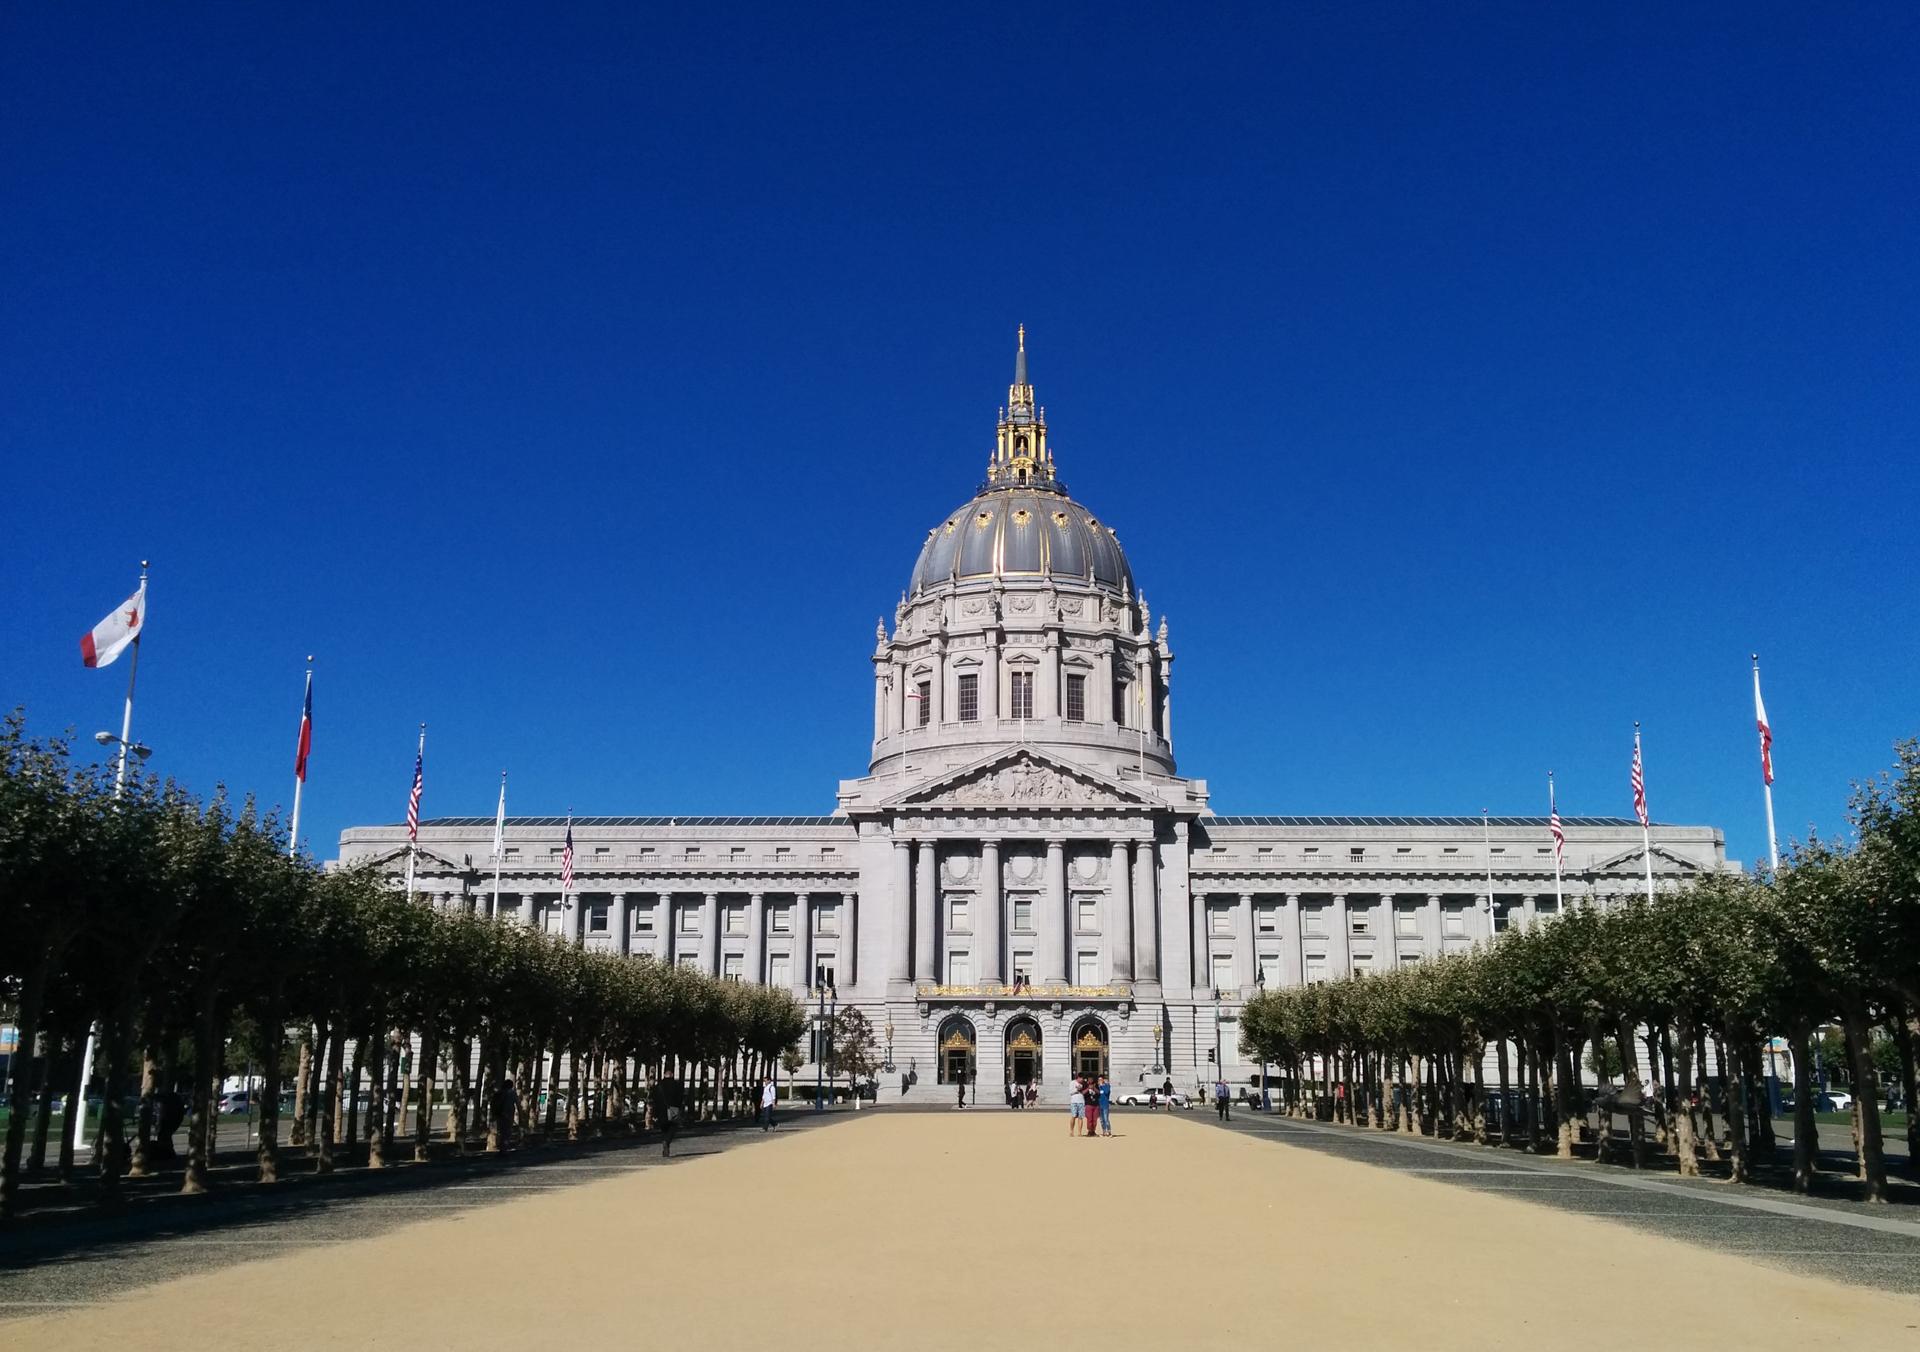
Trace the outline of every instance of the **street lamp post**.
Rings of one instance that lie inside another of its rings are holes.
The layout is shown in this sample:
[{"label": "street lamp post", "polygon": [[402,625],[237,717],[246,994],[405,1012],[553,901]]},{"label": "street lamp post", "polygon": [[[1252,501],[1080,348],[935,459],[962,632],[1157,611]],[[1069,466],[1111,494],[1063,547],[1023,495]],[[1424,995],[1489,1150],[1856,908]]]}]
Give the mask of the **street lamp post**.
[{"label": "street lamp post", "polygon": [[1224,1083],[1225,1079],[1223,1053],[1221,1039],[1221,1004],[1223,997],[1223,990],[1217,986],[1213,988],[1214,1002],[1213,1006],[1215,1041],[1214,1074],[1217,1081]]},{"label": "street lamp post", "polygon": [[1160,1013],[1156,1012],[1156,1018],[1152,1030],[1154,1049],[1154,1059],[1151,1071],[1155,1075],[1164,1073],[1161,1056],[1161,1047],[1163,1032]]},{"label": "street lamp post", "polygon": [[[1261,1051],[1261,1104],[1263,1112],[1271,1112],[1270,1089],[1268,1074],[1268,1061],[1263,1047]],[[1264,996],[1264,971],[1257,969],[1255,982],[1257,995]]]},{"label": "street lamp post", "polygon": [[837,991],[828,983],[824,966],[816,967],[815,987],[818,1003],[815,1046],[816,1070],[816,1111],[824,1111],[825,1105],[824,1065],[832,1054],[832,1026],[837,1000]]}]

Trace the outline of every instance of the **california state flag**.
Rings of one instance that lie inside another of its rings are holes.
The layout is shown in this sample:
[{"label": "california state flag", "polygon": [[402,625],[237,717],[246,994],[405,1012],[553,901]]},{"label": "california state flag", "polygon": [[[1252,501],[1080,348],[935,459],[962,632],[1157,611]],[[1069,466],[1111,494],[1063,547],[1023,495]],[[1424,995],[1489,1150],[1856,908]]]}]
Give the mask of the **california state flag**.
[{"label": "california state flag", "polygon": [[113,663],[126,647],[140,637],[146,616],[145,584],[144,580],[139,590],[129,599],[100,622],[80,640],[83,663],[88,668],[104,667]]}]

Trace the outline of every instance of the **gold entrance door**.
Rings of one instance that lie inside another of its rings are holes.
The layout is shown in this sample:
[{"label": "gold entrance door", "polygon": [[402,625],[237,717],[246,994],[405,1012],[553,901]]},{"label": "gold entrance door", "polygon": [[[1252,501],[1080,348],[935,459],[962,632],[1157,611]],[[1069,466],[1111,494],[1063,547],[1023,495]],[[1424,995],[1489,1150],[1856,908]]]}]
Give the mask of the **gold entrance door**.
[{"label": "gold entrance door", "polygon": [[939,1048],[938,1081],[943,1084],[970,1083],[974,1080],[975,1042],[972,1027],[964,1018],[956,1016],[942,1026]]},{"label": "gold entrance door", "polygon": [[1108,1047],[1103,1028],[1090,1022],[1079,1030],[1074,1040],[1072,1050],[1072,1059],[1075,1075],[1095,1079],[1108,1073]]},{"label": "gold entrance door", "polygon": [[1041,1082],[1041,1044],[1036,1024],[1023,1020],[1009,1027],[1006,1044],[1006,1075],[1009,1083],[1023,1087]]}]

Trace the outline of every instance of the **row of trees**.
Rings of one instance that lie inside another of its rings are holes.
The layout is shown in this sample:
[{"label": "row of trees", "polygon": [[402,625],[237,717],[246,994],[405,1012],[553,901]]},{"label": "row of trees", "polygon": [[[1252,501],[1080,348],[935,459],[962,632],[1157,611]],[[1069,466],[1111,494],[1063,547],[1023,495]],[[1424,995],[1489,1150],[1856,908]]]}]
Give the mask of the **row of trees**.
[{"label": "row of trees", "polygon": [[[1627,1117],[1632,1162],[1646,1161],[1648,1117],[1685,1176],[1721,1152],[1711,1110],[1721,1101],[1732,1178],[1750,1179],[1757,1147],[1772,1151],[1771,1116],[1763,1089],[1768,1038],[1782,1036],[1792,1049],[1795,1115],[1794,1186],[1804,1192],[1813,1181],[1818,1139],[1811,1072],[1816,1031],[1836,1025],[1856,1091],[1853,1126],[1859,1173],[1872,1200],[1886,1200],[1887,1184],[1874,1045],[1882,1037],[1893,1044],[1907,1105],[1909,1152],[1920,1159],[1920,1124],[1914,1115],[1916,1018],[1920,1016],[1920,742],[1900,745],[1895,770],[1855,789],[1846,842],[1810,840],[1774,875],[1714,874],[1645,900],[1605,910],[1584,907],[1437,962],[1265,994],[1249,1003],[1242,1020],[1242,1051],[1281,1066],[1287,1111],[1331,1114],[1374,1127],[1487,1141],[1491,1132],[1569,1157],[1587,1109],[1576,1067],[1618,1065],[1625,1085],[1600,1097],[1602,1158],[1608,1153],[1614,1112]],[[1721,1077],[1717,1095],[1706,1082],[1709,1047]],[[1485,1067],[1493,1049],[1498,1096],[1490,1096]]]},{"label": "row of trees", "polygon": [[[15,1205],[29,1116],[36,1118],[35,1159],[44,1157],[49,1109],[64,1095],[69,1123],[85,1101],[79,1050],[94,1031],[104,1104],[93,1156],[109,1201],[124,1175],[150,1172],[171,1148],[170,1087],[187,1087],[187,1192],[205,1189],[219,1085],[246,1046],[267,1088],[260,1098],[259,1178],[276,1179],[281,1152],[280,1084],[295,1091],[288,1144],[310,1147],[324,1171],[355,1141],[364,1094],[366,1162],[378,1168],[409,1130],[401,1115],[410,1097],[414,1157],[427,1154],[435,1098],[447,1103],[446,1138],[498,1150],[517,1132],[558,1130],[562,1102],[569,1137],[634,1122],[647,1083],[671,1073],[710,1111],[740,1104],[805,1031],[805,1013],[789,993],[578,949],[549,936],[412,903],[369,870],[327,872],[290,854],[278,819],[219,794],[204,803],[172,783],[132,782],[118,798],[104,768],[74,761],[64,740],[31,738],[18,711],[0,729],[0,997],[20,1032],[12,1067],[0,1215]],[[38,1114],[31,1114],[36,1063],[60,1072],[46,1075]],[[131,1124],[121,1104],[137,1083],[140,1099]],[[72,1171],[71,1142],[61,1141],[61,1169]]]}]

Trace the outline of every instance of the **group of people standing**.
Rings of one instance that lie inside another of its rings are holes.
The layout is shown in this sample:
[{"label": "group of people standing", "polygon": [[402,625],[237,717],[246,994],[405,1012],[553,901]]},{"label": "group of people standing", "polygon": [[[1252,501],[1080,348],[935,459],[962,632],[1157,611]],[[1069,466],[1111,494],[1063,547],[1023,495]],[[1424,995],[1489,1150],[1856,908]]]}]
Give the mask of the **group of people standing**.
[{"label": "group of people standing", "polygon": [[1075,1078],[1068,1100],[1070,1115],[1070,1136],[1083,1135],[1091,1140],[1097,1135],[1108,1138],[1112,1135],[1110,1121],[1111,1087],[1108,1077],[1104,1073],[1096,1078],[1083,1075]]}]

